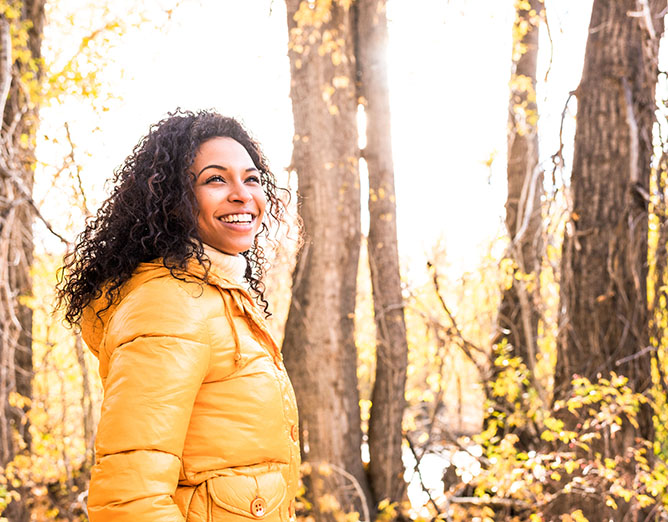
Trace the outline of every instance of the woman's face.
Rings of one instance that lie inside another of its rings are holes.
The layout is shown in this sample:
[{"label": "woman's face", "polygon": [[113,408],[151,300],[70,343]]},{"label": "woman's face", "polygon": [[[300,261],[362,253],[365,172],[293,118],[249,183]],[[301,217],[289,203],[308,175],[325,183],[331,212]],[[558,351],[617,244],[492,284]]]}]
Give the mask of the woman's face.
[{"label": "woman's face", "polygon": [[266,205],[266,197],[260,181],[260,174],[245,148],[234,139],[223,137],[215,137],[203,143],[198,150],[190,170],[195,176],[194,191],[198,207],[198,232],[203,242],[227,254],[235,255],[250,249],[262,223]]}]

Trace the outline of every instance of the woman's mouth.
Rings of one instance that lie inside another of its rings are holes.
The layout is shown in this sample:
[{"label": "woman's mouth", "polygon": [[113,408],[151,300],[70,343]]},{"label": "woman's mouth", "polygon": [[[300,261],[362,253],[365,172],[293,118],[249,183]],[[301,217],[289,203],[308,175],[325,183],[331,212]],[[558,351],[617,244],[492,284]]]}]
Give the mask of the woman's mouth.
[{"label": "woman's mouth", "polygon": [[238,214],[231,214],[219,217],[218,219],[226,223],[237,224],[250,224],[254,220],[254,216],[249,213],[242,213]]}]

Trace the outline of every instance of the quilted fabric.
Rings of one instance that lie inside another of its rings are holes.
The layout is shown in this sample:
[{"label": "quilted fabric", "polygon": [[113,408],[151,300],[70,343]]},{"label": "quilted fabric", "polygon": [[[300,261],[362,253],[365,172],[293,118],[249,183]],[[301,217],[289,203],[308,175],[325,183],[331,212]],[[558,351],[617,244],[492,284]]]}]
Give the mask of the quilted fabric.
[{"label": "quilted fabric", "polygon": [[85,343],[98,358],[104,396],[96,441],[96,460],[90,483],[88,508],[91,522],[134,522],[165,521],[211,522],[255,519],[283,521],[293,517],[293,499],[297,488],[299,463],[298,416],[294,394],[277,345],[273,340],[260,313],[241,281],[246,259],[206,249],[211,265],[207,282],[203,283],[204,267],[192,260],[186,272],[175,277],[159,261],[142,264],[122,289],[119,300],[106,310],[104,298],[92,303],[84,314],[81,327]]}]

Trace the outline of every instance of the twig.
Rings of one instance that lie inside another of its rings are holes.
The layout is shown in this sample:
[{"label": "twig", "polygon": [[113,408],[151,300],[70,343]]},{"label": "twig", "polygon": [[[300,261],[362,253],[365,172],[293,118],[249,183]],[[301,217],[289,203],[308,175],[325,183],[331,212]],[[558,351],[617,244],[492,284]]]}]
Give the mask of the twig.
[{"label": "twig", "polygon": [[0,18],[0,115],[4,115],[4,110],[11,86],[12,48],[11,42],[10,25],[3,14]]},{"label": "twig", "polygon": [[525,510],[533,508],[533,505],[525,501],[513,499],[490,497],[450,497],[450,503],[467,504],[477,506],[490,506],[509,507],[513,507]]},{"label": "twig", "polygon": [[459,337],[468,349],[474,350],[482,354],[487,355],[486,351],[476,345],[465,338],[458,326],[456,321],[440,292],[440,286],[438,282],[438,274],[433,264],[429,260],[426,265],[432,272],[432,279],[437,296],[442,307],[451,322],[453,328]]},{"label": "twig", "polygon": [[330,468],[346,478],[351,481],[352,484],[361,501],[363,510],[364,518],[362,522],[371,522],[369,509],[367,501],[361,486],[355,477],[342,468],[334,464],[330,463],[326,463],[322,463],[330,467]]},{"label": "twig", "polygon": [[440,510],[434,500],[430,492],[426,487],[423,480],[419,466],[422,457],[418,457],[413,444],[408,435],[409,434],[405,434],[404,437],[407,442],[412,453],[416,461],[415,469],[420,481],[420,484],[424,492],[426,492],[429,498],[430,502],[437,514],[436,518],[440,517],[442,514]]},{"label": "twig", "polygon": [[551,28],[548,20],[547,13],[547,9],[545,5],[543,10],[544,16],[544,20],[547,32],[548,39],[550,43],[550,56],[547,69],[544,78],[544,82],[548,82],[547,81],[552,68],[554,51],[554,44],[551,32]]},{"label": "twig", "polygon": [[65,122],[64,125],[66,132],[66,136],[70,146],[70,151],[68,155],[70,158],[75,170],[75,175],[77,180],[79,191],[82,197],[83,209],[86,216],[90,216],[90,212],[87,204],[87,200],[83,186],[81,175],[81,170],[79,165],[77,165],[75,158],[75,146],[71,136],[68,122]]},{"label": "twig", "polygon": [[635,12],[627,12],[628,16],[642,18],[645,23],[646,28],[649,34],[651,39],[654,40],[657,38],[657,34],[653,24],[650,7],[647,0],[638,0],[640,10]]},{"label": "twig", "polygon": [[[438,375],[440,376],[444,375],[446,355],[447,351],[445,340],[440,334],[441,330],[436,328],[435,327],[433,322],[429,322],[428,328],[432,329],[435,336],[439,343],[437,353],[440,354],[440,362],[438,370]],[[438,413],[441,409],[444,390],[443,386],[439,384],[439,389],[434,401],[434,407],[427,430],[427,441],[431,440]]]},{"label": "twig", "polygon": [[469,448],[460,442],[453,432],[451,432],[445,425],[440,427],[441,430],[449,440],[450,442],[454,444],[462,451],[463,451],[476,460],[482,464],[489,467],[492,464],[489,459],[482,455],[478,456],[471,452]]},{"label": "twig", "polygon": [[[42,221],[46,228],[65,245],[69,246],[70,242],[57,232],[53,228],[50,223],[41,213],[38,207],[34,201],[19,175],[5,163],[4,158],[0,157],[0,174],[9,177],[19,191],[24,200],[33,210],[37,218]],[[15,203],[19,201],[16,199]]]},{"label": "twig", "polygon": [[638,126],[634,112],[633,95],[630,85],[626,78],[622,77],[622,83],[624,90],[624,99],[626,103],[626,118],[629,131],[629,175],[631,183],[637,183],[639,180],[638,166],[639,146],[639,141]]},{"label": "twig", "polygon": [[555,173],[559,165],[563,168],[565,161],[563,155],[564,144],[563,135],[564,123],[569,104],[572,97],[576,95],[576,90],[570,92],[565,103],[562,111],[559,132],[559,149],[551,158],[553,164],[552,179],[553,185],[556,185]]},{"label": "twig", "polygon": [[657,350],[657,347],[649,345],[644,348],[638,352],[635,353],[618,360],[615,362],[615,366],[618,367],[630,361],[637,359],[641,357],[647,353]]}]

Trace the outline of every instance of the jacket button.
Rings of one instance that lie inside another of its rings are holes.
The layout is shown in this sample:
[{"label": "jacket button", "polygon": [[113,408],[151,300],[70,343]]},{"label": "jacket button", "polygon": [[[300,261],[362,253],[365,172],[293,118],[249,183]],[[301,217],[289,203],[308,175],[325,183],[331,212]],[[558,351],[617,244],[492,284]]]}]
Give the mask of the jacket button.
[{"label": "jacket button", "polygon": [[291,427],[290,432],[291,437],[294,442],[298,441],[299,437],[299,430],[297,425],[295,424],[294,423]]},{"label": "jacket button", "polygon": [[251,514],[256,517],[260,518],[264,516],[266,512],[266,501],[260,497],[256,497],[251,503],[250,507],[251,509]]}]

